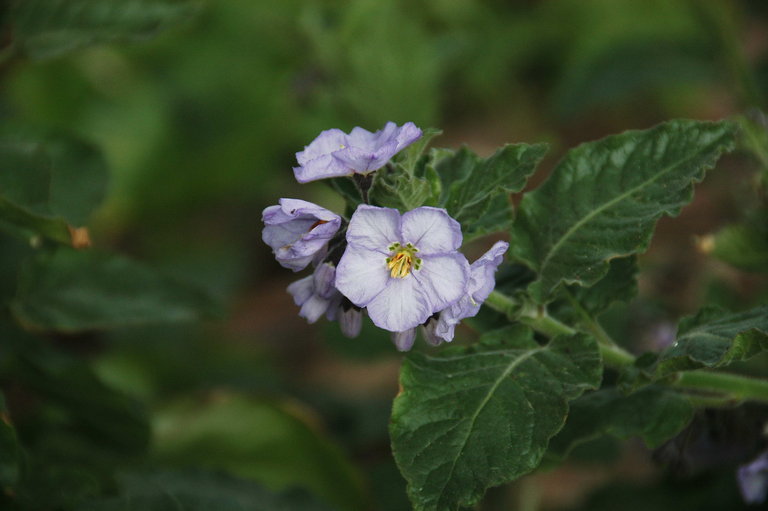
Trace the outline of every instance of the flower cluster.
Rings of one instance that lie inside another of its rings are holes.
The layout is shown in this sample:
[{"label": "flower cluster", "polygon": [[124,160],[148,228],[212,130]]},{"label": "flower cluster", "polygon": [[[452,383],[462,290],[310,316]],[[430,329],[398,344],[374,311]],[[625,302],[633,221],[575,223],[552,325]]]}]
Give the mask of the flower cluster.
[{"label": "flower cluster", "polygon": [[[281,199],[279,205],[265,208],[263,239],[273,250],[280,265],[297,272],[312,264],[315,269],[313,274],[291,284],[287,289],[300,309],[299,315],[313,323],[324,315],[330,320],[338,320],[344,334],[353,338],[360,333],[364,310],[376,326],[392,332],[393,341],[400,351],[410,350],[414,342],[417,328],[421,326],[425,340],[434,345],[453,340],[455,326],[464,318],[475,316],[495,285],[494,274],[509,244],[499,241],[485,254],[470,265],[465,256],[458,251],[462,243],[461,227],[444,209],[423,206],[401,214],[398,210],[366,204],[359,205],[348,222],[334,213],[314,204],[296,199]],[[370,173],[384,166],[398,152],[421,137],[422,131],[411,122],[399,127],[390,121],[381,131],[372,133],[357,127],[348,134],[336,129],[324,131],[308,146],[295,155],[300,166],[294,168],[296,179],[302,183],[325,178]]]}]

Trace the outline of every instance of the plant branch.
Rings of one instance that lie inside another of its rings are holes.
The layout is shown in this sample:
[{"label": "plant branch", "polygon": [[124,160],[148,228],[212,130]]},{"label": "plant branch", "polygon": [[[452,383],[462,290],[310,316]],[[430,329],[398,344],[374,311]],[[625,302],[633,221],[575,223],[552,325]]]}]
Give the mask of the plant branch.
[{"label": "plant branch", "polygon": [[681,371],[672,383],[674,387],[703,391],[709,393],[725,394],[737,401],[749,400],[768,403],[768,381],[760,379],[730,373],[714,372],[703,370]]}]

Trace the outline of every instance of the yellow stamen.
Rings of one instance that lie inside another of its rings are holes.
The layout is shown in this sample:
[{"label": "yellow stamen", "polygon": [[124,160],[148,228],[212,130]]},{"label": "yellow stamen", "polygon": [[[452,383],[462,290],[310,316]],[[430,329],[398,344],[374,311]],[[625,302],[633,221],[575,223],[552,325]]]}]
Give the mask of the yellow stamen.
[{"label": "yellow stamen", "polygon": [[412,264],[412,257],[409,251],[404,250],[397,253],[394,257],[390,258],[387,265],[390,270],[390,274],[392,278],[405,278],[410,272]]}]

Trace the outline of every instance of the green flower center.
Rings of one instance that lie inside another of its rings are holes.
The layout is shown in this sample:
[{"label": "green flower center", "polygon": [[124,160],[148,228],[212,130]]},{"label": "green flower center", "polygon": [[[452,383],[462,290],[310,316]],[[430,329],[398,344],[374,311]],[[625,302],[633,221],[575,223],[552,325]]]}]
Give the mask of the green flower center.
[{"label": "green flower center", "polygon": [[403,247],[399,242],[395,242],[387,248],[391,253],[390,257],[386,258],[387,267],[390,271],[391,278],[404,278],[410,274],[412,269],[419,270],[423,261],[415,255],[419,250],[410,243],[408,243]]}]

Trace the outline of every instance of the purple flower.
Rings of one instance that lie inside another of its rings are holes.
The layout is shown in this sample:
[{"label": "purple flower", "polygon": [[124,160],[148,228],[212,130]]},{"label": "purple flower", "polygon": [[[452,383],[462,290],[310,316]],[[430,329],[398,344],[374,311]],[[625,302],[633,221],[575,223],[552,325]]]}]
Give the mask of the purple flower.
[{"label": "purple flower", "polygon": [[412,347],[414,343],[416,336],[416,328],[412,328],[402,332],[392,332],[391,337],[393,342],[398,350],[402,352],[409,351]]},{"label": "purple flower", "polygon": [[316,258],[321,258],[324,254],[328,241],[336,234],[341,224],[341,217],[317,205],[301,200],[284,198],[279,201],[280,205],[267,207],[263,212],[263,221],[265,225],[262,235],[262,240],[271,247],[278,262],[284,267],[297,271],[302,270]]},{"label": "purple flower", "polygon": [[366,174],[382,167],[397,153],[422,136],[422,131],[411,122],[406,123],[401,127],[389,121],[382,130],[373,133],[356,126],[348,135],[337,128],[324,131],[302,151],[295,154],[299,165],[293,169],[298,182],[303,183],[320,179],[349,175],[356,173]]},{"label": "purple flower", "polygon": [[748,464],[740,466],[737,473],[739,484],[744,501],[750,504],[758,504],[764,502],[768,496],[768,451],[766,451],[752,462]]},{"label": "purple flower", "polygon": [[343,298],[334,286],[336,268],[328,263],[322,263],[313,274],[290,284],[286,290],[293,296],[295,304],[301,307],[299,315],[311,323],[315,322],[325,313],[330,321],[334,319],[338,308]]},{"label": "purple flower", "polygon": [[451,305],[466,294],[469,275],[469,265],[465,257],[457,251],[462,241],[460,226],[444,209],[420,207],[401,215],[394,209],[360,205],[351,218],[346,235],[348,246],[338,265],[335,287],[355,305],[367,308],[368,314],[374,324],[392,332],[404,332],[423,323],[434,313]]},{"label": "purple flower", "polygon": [[354,305],[347,299],[343,298],[338,310],[337,316],[342,334],[349,338],[354,338],[358,336],[362,328],[362,310],[358,307]]},{"label": "purple flower", "polygon": [[458,301],[442,311],[436,321],[433,317],[425,326],[425,338],[432,344],[438,344],[442,341],[449,342],[453,339],[455,327],[462,319],[475,316],[479,311],[481,305],[495,288],[495,272],[503,260],[503,256],[509,246],[508,242],[498,241],[482,256],[471,265],[469,282],[467,293]]}]

